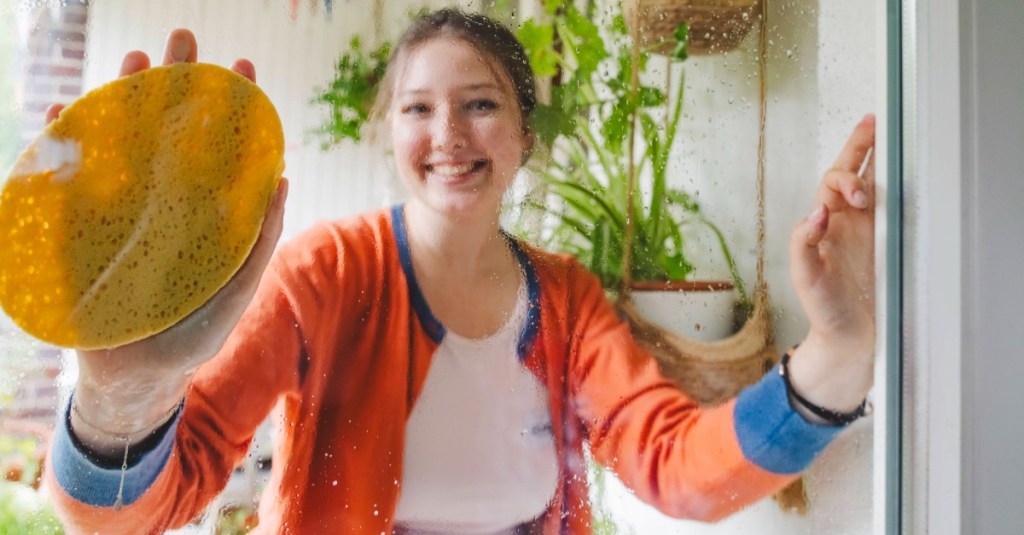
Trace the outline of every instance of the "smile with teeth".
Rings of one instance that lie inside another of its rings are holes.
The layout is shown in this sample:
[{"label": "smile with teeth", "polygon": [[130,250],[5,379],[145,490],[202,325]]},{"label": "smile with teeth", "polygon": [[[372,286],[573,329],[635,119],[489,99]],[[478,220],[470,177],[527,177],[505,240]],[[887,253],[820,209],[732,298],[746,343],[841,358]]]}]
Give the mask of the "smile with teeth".
[{"label": "smile with teeth", "polygon": [[482,169],[486,164],[486,160],[479,160],[460,164],[427,164],[425,169],[429,172],[446,176],[458,176]]}]

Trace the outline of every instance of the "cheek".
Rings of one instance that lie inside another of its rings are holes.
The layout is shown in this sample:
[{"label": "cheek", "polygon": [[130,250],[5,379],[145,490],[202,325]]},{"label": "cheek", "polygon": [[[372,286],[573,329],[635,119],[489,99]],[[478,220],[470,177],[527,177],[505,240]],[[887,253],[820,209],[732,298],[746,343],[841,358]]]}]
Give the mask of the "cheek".
[{"label": "cheek", "polygon": [[517,166],[520,164],[525,146],[525,137],[518,126],[498,125],[494,125],[480,132],[481,138],[486,139],[487,145],[494,148],[493,155],[494,159],[510,163]]},{"label": "cheek", "polygon": [[392,148],[400,166],[414,165],[409,160],[419,154],[423,149],[424,139],[415,129],[403,124],[393,123],[391,126],[391,136]]}]

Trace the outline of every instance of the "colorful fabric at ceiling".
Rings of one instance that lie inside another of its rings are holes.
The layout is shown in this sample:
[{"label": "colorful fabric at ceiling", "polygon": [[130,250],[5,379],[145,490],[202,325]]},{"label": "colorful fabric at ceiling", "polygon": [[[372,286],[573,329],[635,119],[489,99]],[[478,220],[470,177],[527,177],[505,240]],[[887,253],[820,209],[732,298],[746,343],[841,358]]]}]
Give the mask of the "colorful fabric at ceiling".
[{"label": "colorful fabric at ceiling", "polygon": [[[323,3],[325,13],[328,18],[333,14],[333,0],[312,0],[308,0],[310,11],[315,14],[318,8],[319,3],[322,1]],[[290,0],[289,18],[293,21],[297,20],[300,5],[303,0]]]}]

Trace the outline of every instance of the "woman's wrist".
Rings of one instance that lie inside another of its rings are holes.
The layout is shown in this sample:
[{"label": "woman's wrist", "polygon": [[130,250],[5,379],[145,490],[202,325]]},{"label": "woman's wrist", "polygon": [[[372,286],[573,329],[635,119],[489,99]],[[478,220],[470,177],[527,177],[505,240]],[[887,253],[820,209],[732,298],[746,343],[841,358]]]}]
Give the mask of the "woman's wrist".
[{"label": "woman's wrist", "polygon": [[794,393],[811,404],[838,413],[851,413],[861,406],[873,383],[874,367],[873,349],[867,349],[856,343],[842,343],[825,340],[812,333],[796,349],[790,352],[791,358],[787,368],[789,382]]},{"label": "woman's wrist", "polygon": [[794,388],[790,380],[789,363],[791,356],[789,352],[783,354],[778,367],[779,373],[785,385],[791,406],[808,421],[821,425],[844,426],[849,424],[870,412],[870,406],[865,398],[853,411],[845,412],[839,412],[813,403],[802,396]]},{"label": "woman's wrist", "polygon": [[77,400],[73,395],[70,405],[68,417],[74,440],[87,450],[100,458],[109,460],[117,458],[125,451],[126,447],[133,447],[146,442],[158,431],[166,427],[180,409],[183,400],[179,400],[175,405],[158,419],[135,429],[129,429],[122,431],[105,428],[100,424],[91,421],[91,417],[83,414]]},{"label": "woman's wrist", "polygon": [[71,398],[69,416],[71,429],[78,440],[91,451],[104,456],[115,454],[124,450],[126,444],[131,445],[142,441],[172,418],[184,399],[187,384],[173,387],[166,385],[150,388],[139,385],[113,392],[108,388],[98,389],[86,382],[80,380]]}]

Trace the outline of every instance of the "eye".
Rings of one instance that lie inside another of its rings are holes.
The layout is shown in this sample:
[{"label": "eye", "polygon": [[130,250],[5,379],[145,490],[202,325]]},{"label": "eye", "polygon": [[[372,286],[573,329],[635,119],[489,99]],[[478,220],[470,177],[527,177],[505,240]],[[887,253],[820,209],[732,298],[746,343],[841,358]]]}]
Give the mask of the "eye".
[{"label": "eye", "polygon": [[472,111],[492,111],[498,109],[499,107],[498,103],[492,99],[482,98],[470,101],[467,105],[467,108]]},{"label": "eye", "polygon": [[426,104],[422,103],[412,103],[402,107],[402,113],[410,115],[424,115],[429,113],[430,109]]}]

